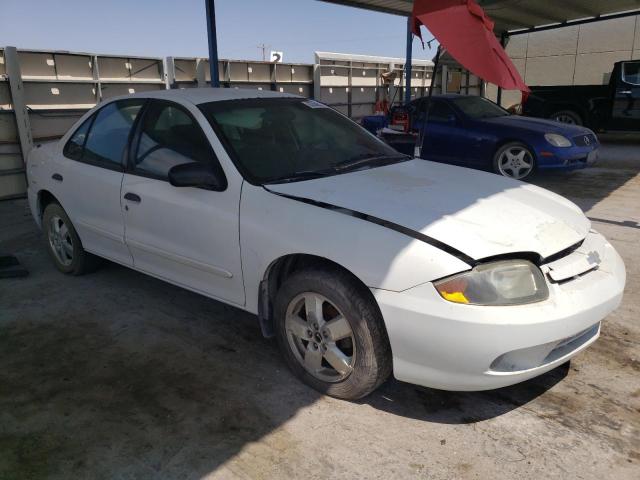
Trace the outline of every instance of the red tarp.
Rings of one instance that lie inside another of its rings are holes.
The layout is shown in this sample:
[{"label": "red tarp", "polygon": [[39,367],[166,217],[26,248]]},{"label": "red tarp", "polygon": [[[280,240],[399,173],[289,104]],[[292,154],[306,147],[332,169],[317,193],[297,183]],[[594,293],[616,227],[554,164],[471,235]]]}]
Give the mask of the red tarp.
[{"label": "red tarp", "polygon": [[479,77],[505,89],[523,91],[523,101],[530,90],[522,79],[519,73],[493,33],[494,23],[474,0],[414,0],[413,9],[413,33],[421,39],[420,26],[424,25],[457,62]]}]

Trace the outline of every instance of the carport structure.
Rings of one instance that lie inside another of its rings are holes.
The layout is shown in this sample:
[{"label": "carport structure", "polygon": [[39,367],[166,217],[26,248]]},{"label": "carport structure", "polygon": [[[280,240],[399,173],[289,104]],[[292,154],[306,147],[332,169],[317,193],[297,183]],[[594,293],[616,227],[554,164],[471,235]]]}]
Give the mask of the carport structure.
[{"label": "carport structure", "polygon": [[[612,19],[636,15],[640,14],[640,0],[568,0],[559,2],[554,0],[475,0],[495,23],[494,32],[500,39],[503,47],[510,36]],[[406,86],[405,91],[405,103],[410,102],[411,72],[411,60],[413,36],[411,32],[411,18],[414,0],[320,0],[326,2],[398,15],[407,16],[407,37],[405,71]],[[497,103],[500,103],[502,91],[499,87]],[[434,69],[434,78],[438,74]],[[466,0],[460,0],[461,4]]]},{"label": "carport structure", "polygon": [[[553,0],[477,0],[477,2],[495,23],[494,31],[504,45],[510,36],[618,18],[640,14],[640,0],[564,0],[560,2]],[[414,0],[318,0],[330,3],[403,16],[407,17],[407,36],[405,70],[405,102],[410,102],[412,42],[413,38],[411,27],[411,18]],[[217,45],[215,29],[215,0],[206,0],[211,76],[212,86],[216,86],[218,62]],[[498,103],[500,103],[501,89],[498,89]],[[461,4],[466,0],[460,0]]]}]

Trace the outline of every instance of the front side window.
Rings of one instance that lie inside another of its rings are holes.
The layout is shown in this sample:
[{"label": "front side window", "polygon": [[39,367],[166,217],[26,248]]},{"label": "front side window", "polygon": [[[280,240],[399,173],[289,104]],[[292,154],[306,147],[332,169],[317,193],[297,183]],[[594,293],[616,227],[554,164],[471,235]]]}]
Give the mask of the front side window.
[{"label": "front side window", "polygon": [[86,139],[82,160],[110,168],[121,168],[123,156],[131,128],[142,106],[144,100],[131,100],[117,101],[109,104],[98,111]]},{"label": "front side window", "polygon": [[640,62],[630,62],[628,63],[623,63],[623,81],[630,84],[636,85],[640,85]]},{"label": "front side window", "polygon": [[509,112],[496,104],[484,98],[475,96],[460,96],[462,97],[457,97],[452,100],[453,104],[469,117],[473,119],[493,118],[510,115]]},{"label": "front side window", "polygon": [[210,143],[197,123],[183,108],[170,102],[153,101],[148,108],[142,119],[137,148],[132,167],[134,172],[159,179],[166,180],[170,169],[174,166],[192,162],[209,163],[213,162],[217,165]]},{"label": "front side window", "polygon": [[255,183],[265,183],[277,181],[290,181],[340,173],[351,166],[364,167],[367,162],[372,166],[382,163],[406,158],[356,124],[332,109],[314,101],[294,98],[276,98],[272,99],[254,99],[212,102],[200,106],[234,159],[239,169],[247,179]]}]

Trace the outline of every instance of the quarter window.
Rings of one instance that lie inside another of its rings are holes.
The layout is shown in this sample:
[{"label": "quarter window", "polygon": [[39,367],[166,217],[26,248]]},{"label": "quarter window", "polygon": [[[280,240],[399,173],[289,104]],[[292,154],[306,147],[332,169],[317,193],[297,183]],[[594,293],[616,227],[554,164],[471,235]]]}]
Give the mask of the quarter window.
[{"label": "quarter window", "polygon": [[95,116],[94,114],[84,122],[75,132],[66,144],[63,151],[64,156],[73,160],[81,160],[88,131]]},{"label": "quarter window", "polygon": [[143,104],[143,100],[126,100],[111,103],[98,111],[85,143],[82,160],[110,168],[121,168],[123,155],[132,125]]},{"label": "quarter window", "polygon": [[174,166],[190,162],[212,163],[215,157],[208,140],[195,120],[180,106],[167,102],[154,101],[147,109],[142,119],[136,154],[134,158],[133,172],[163,180],[167,180],[169,170]]}]

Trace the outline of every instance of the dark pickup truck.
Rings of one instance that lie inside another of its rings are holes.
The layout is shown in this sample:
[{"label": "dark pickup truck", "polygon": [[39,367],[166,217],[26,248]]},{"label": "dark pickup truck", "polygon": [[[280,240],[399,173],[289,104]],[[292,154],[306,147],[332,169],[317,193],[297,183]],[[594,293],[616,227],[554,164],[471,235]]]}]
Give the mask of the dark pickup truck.
[{"label": "dark pickup truck", "polygon": [[608,85],[578,86],[545,86],[531,87],[531,94],[523,106],[522,111],[524,115],[543,118],[548,118],[562,122],[587,126],[595,131],[615,130],[630,131],[640,131],[640,60],[635,61],[623,61],[615,63]]}]

